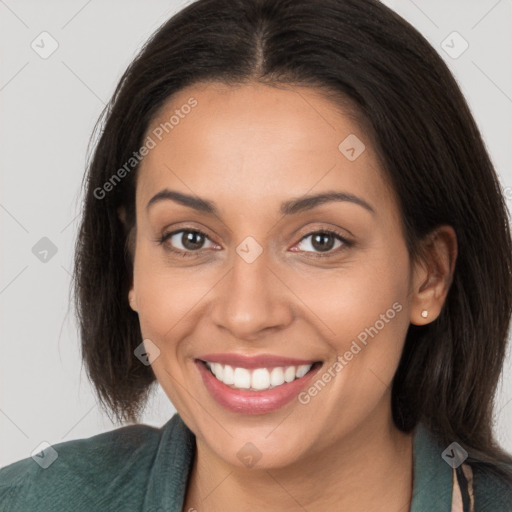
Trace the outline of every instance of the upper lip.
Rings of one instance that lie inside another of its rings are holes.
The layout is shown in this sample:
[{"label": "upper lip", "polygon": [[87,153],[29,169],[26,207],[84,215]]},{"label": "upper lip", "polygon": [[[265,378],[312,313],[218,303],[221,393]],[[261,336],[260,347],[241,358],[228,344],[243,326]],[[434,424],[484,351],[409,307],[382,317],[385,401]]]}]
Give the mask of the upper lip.
[{"label": "upper lip", "polygon": [[214,354],[206,354],[199,357],[197,359],[204,361],[248,369],[261,368],[286,367],[291,366],[312,365],[319,360],[307,360],[285,357],[274,355],[264,355],[250,356],[231,353],[216,353]]}]

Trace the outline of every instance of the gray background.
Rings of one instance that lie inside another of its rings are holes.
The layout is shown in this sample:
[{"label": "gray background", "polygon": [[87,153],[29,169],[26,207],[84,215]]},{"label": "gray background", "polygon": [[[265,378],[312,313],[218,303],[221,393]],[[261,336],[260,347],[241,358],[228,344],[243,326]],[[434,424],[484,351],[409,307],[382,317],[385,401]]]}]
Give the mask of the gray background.
[{"label": "gray background", "polygon": [[[94,124],[124,70],[148,36],[164,21],[188,2],[166,1],[100,0],[44,1],[0,0],[0,161],[1,165],[0,216],[2,235],[0,271],[1,353],[0,366],[0,467],[27,456],[44,441],[51,444],[85,437],[116,428],[99,410],[80,358],[78,337],[69,292],[74,243],[78,224],[80,185],[84,170],[87,146]],[[422,32],[450,66],[471,106],[501,180],[510,208],[512,194],[512,0],[386,0],[385,2]],[[509,354],[497,398],[495,431],[503,446],[512,453],[512,360]],[[141,422],[156,426],[162,426],[175,411],[163,391],[157,390]],[[51,39],[40,35],[45,30],[58,44],[57,50],[45,60],[30,46],[34,40],[40,51],[51,49]],[[45,255],[33,249],[50,247],[44,236],[50,240],[58,252]],[[458,32],[470,46],[459,56],[464,43],[454,32]]]}]

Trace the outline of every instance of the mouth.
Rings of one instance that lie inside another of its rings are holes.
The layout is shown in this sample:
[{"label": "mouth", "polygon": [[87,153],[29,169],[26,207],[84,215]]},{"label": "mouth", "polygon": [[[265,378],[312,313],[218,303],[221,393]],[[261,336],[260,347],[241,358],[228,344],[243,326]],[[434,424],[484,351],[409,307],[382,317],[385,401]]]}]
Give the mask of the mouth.
[{"label": "mouth", "polygon": [[196,358],[194,361],[204,385],[212,398],[222,407],[232,412],[253,415],[271,413],[277,411],[297,397],[313,380],[323,365],[323,361],[311,361],[264,356],[250,358],[236,355],[209,355],[203,359]]},{"label": "mouth", "polygon": [[289,365],[266,367],[249,368],[198,359],[218,381],[235,390],[264,391],[280,387],[286,384],[302,378],[322,365],[321,361],[298,365]]}]

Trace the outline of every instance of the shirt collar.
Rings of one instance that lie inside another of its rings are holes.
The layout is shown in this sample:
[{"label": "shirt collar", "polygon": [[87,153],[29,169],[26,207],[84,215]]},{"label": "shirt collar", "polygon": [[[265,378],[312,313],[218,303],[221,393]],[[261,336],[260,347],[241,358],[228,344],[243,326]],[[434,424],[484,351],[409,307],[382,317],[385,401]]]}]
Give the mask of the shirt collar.
[{"label": "shirt collar", "polygon": [[149,512],[182,512],[186,490],[194,459],[196,447],[195,436],[182,420],[177,412],[161,429],[162,434],[150,475],[143,510]]},{"label": "shirt collar", "polygon": [[420,422],[415,429],[413,443],[413,494],[410,512],[421,512],[429,510],[450,510],[452,495],[452,469],[442,458],[443,449],[437,442],[432,434]]},{"label": "shirt collar", "polygon": [[[177,412],[162,428],[162,438],[157,451],[151,474],[149,479],[144,511],[153,512],[159,512],[164,510],[172,512],[181,512],[196,450],[195,436],[185,424]],[[436,441],[432,434],[420,423],[415,427],[413,441],[413,493],[410,512],[423,512],[427,510],[450,510],[452,494],[452,469],[441,457],[442,449]]]}]

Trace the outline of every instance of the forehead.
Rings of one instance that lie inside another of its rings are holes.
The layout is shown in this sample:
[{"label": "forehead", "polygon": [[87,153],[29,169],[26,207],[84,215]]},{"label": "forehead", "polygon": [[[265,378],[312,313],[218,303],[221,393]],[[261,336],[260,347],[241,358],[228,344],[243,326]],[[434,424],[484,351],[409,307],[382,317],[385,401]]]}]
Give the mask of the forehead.
[{"label": "forehead", "polygon": [[250,84],[233,87],[218,83],[203,83],[184,88],[167,101],[153,120],[146,133],[156,143],[145,157],[139,169],[137,200],[146,203],[154,194],[167,187],[206,197],[214,195],[217,203],[239,201],[241,207],[255,205],[264,198],[298,196],[311,192],[335,189],[363,195],[370,201],[381,201],[383,196],[390,194],[368,136],[351,116],[343,114],[339,106],[314,89],[299,87],[276,88],[260,84]]}]

